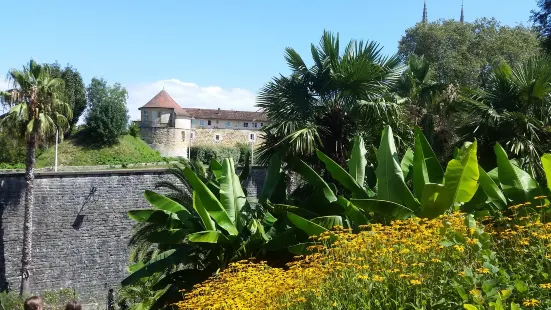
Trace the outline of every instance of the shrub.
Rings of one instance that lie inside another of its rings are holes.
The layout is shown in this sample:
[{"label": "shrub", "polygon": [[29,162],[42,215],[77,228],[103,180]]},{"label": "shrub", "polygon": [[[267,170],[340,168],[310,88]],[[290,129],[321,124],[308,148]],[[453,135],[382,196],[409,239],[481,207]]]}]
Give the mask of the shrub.
[{"label": "shrub", "polygon": [[86,116],[86,130],[90,139],[101,145],[109,145],[116,144],[119,138],[126,130],[128,122],[128,111],[126,107],[127,90],[117,83],[112,86],[108,86],[106,81],[102,79],[98,79],[94,78],[87,90],[87,95],[90,107]]},{"label": "shrub", "polygon": [[250,153],[250,146],[245,144],[241,144],[235,147],[215,146],[191,146],[191,158],[198,160],[206,164],[210,163],[211,159],[216,159],[220,161],[225,158],[233,158],[234,162],[236,162],[238,166],[242,166],[245,164],[245,160],[246,156]]},{"label": "shrub", "polygon": [[22,310],[23,308],[24,298],[20,297],[18,293],[12,292],[0,292],[0,309],[4,310]]},{"label": "shrub", "polygon": [[[505,217],[494,222],[489,221],[483,226],[477,224],[472,216],[457,213],[430,220],[415,218],[394,222],[389,227],[376,224],[362,226],[363,231],[354,234],[345,229],[338,227],[315,238],[309,247],[310,254],[291,263],[288,270],[272,268],[263,263],[243,261],[233,264],[230,268],[187,293],[184,300],[177,305],[181,309],[372,309],[516,309],[520,306],[545,309],[551,306],[551,282],[549,272],[551,268],[551,251],[548,240],[551,236],[551,223],[542,224],[537,217],[517,216],[513,219]],[[515,206],[520,209],[519,214],[525,213],[527,205]],[[504,305],[500,308],[495,307],[496,303]]]},{"label": "shrub", "polygon": [[132,136],[137,138],[139,135],[140,129],[138,125],[134,123],[132,123],[129,127],[129,134]]}]

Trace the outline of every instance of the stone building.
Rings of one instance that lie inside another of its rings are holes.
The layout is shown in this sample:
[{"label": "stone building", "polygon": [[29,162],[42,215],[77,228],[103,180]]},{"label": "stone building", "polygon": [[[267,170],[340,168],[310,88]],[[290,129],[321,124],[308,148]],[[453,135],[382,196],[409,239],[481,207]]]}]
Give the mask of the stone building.
[{"label": "stone building", "polygon": [[165,156],[188,158],[189,148],[195,146],[221,145],[231,147],[240,144],[251,144],[253,148],[261,142],[260,129],[268,124],[268,120],[264,113],[258,112],[212,109],[182,108],[174,101],[166,91],[162,90],[141,108],[140,135],[145,142]]}]

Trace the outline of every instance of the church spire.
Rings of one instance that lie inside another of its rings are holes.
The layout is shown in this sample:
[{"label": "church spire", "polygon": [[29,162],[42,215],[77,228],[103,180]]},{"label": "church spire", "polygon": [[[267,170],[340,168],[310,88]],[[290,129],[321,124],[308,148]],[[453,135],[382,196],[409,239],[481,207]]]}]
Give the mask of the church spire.
[{"label": "church spire", "polygon": [[464,23],[464,5],[463,0],[462,1],[461,11],[460,22],[463,23]]},{"label": "church spire", "polygon": [[424,0],[424,7],[423,12],[422,23],[426,23],[428,22],[427,5],[426,0]]}]

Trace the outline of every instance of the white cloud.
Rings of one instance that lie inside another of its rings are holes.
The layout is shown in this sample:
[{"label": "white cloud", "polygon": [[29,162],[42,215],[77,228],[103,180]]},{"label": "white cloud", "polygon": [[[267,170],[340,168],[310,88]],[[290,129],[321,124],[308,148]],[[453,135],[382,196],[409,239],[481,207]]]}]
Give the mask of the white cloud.
[{"label": "white cloud", "polygon": [[181,107],[188,108],[202,108],[236,110],[255,111],[259,109],[254,107],[255,103],[255,94],[249,90],[237,88],[229,89],[225,89],[215,86],[202,87],[193,83],[183,82],[176,79],[170,79],[148,83],[126,86],[129,96],[127,104],[131,120],[137,120],[140,116],[138,108],[145,104],[160,91],[164,88],[170,95]]}]

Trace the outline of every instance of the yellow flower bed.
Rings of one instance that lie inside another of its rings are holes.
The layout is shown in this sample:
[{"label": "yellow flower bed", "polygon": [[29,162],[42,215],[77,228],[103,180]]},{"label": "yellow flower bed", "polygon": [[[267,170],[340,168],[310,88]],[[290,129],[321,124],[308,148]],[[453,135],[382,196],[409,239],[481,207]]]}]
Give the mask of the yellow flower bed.
[{"label": "yellow flower bed", "polygon": [[498,300],[534,308],[551,306],[551,280],[547,281],[551,273],[549,241],[551,237],[551,225],[538,223],[514,224],[506,222],[483,228],[476,224],[473,218],[458,213],[433,220],[426,220],[417,218],[393,222],[390,226],[370,225],[362,227],[363,231],[354,234],[341,227],[316,237],[309,249],[313,253],[304,257],[298,257],[286,270],[270,267],[265,263],[256,263],[245,261],[234,263],[226,270],[190,291],[185,293],[184,300],[177,304],[180,309],[432,309],[462,309],[464,305],[471,305],[478,309],[490,309],[490,304]]}]

